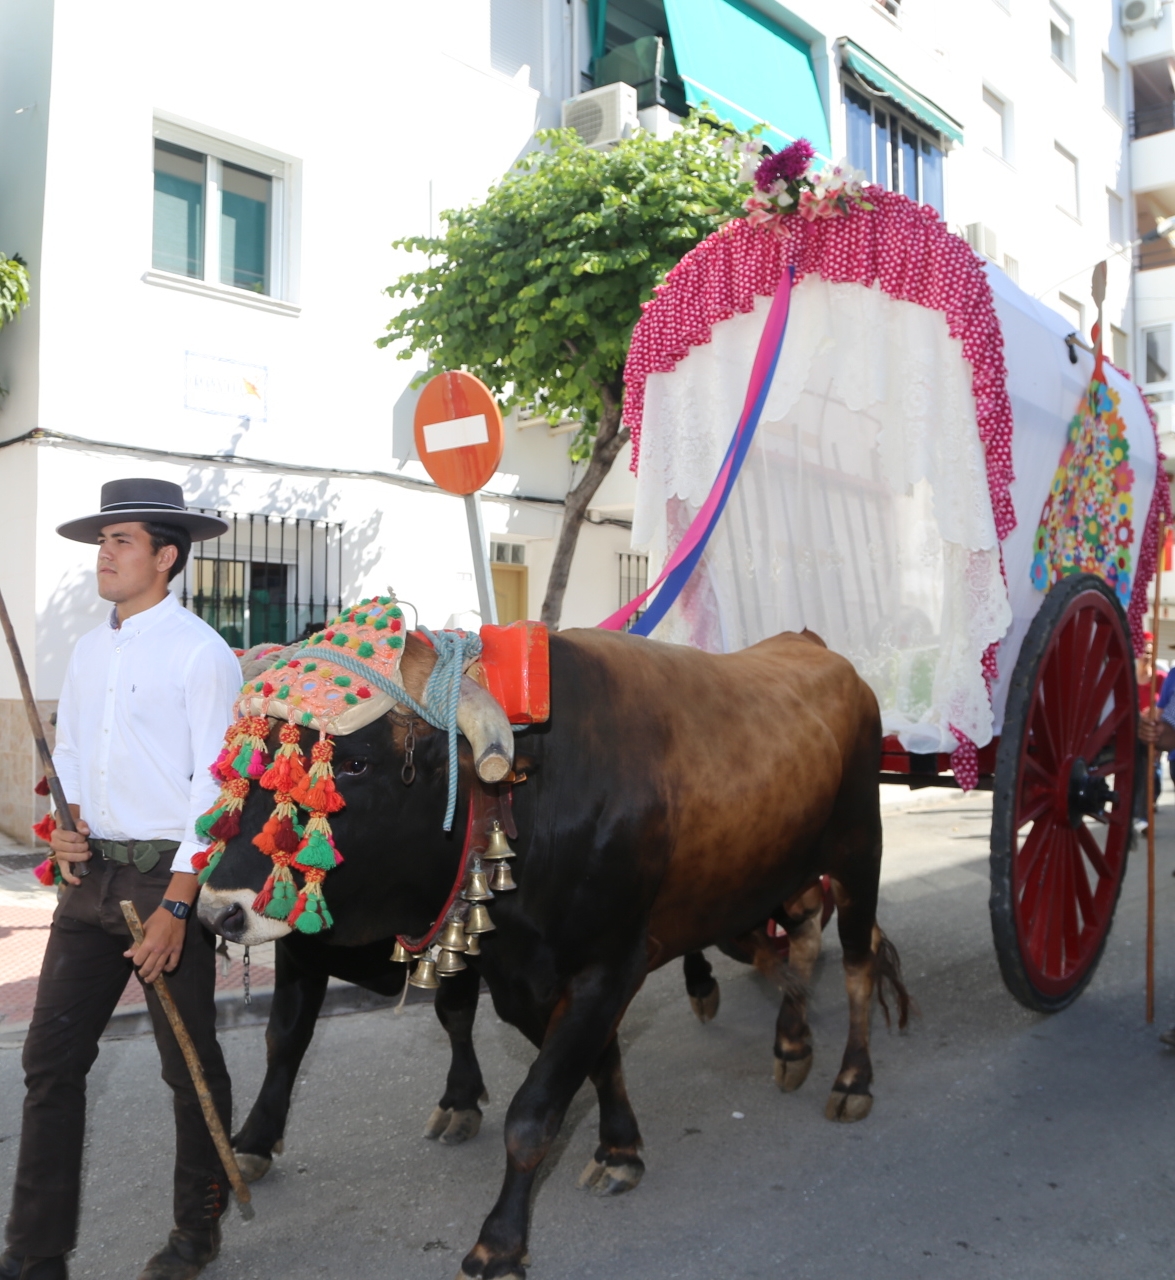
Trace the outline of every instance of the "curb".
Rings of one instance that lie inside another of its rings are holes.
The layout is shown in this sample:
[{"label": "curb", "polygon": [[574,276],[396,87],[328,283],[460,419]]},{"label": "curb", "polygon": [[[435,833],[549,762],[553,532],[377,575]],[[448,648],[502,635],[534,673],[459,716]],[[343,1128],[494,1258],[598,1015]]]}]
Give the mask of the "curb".
[{"label": "curb", "polygon": [[[242,990],[217,993],[217,1031],[267,1024],[272,1004],[274,988],[254,989],[249,1006],[245,1004]],[[348,983],[331,980],[324,998],[319,1017],[338,1016],[394,1008],[399,1002],[399,997],[385,997]],[[124,1007],[114,1013],[102,1035],[103,1040],[119,1040],[154,1034],[146,1003]],[[29,1022],[0,1025],[0,1049],[20,1049],[23,1045]],[[433,992],[409,987],[405,1005],[412,1006],[433,1003]]]}]

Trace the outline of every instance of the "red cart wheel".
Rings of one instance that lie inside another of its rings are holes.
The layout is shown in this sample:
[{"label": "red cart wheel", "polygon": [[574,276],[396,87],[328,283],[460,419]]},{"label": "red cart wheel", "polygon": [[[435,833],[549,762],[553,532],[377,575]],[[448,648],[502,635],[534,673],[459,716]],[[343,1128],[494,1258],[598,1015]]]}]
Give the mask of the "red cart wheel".
[{"label": "red cart wheel", "polygon": [[1029,628],[1014,671],[996,763],[991,850],[991,917],[997,957],[1007,989],[1025,1006],[1045,1013],[1060,1010],[1073,1001],[1090,979],[1104,947],[1122,883],[1131,839],[1135,783],[1138,704],[1132,648],[1124,613],[1110,589],[1093,575],[1076,575],[1053,586]]}]

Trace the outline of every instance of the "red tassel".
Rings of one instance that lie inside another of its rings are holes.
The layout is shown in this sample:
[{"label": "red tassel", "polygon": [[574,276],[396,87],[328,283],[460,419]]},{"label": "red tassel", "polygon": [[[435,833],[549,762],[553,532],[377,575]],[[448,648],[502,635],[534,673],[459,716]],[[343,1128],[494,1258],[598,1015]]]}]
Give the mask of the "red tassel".
[{"label": "red tassel", "polygon": [[40,821],[33,825],[32,830],[35,835],[41,840],[48,843],[57,826],[56,820],[51,813],[45,815]]},{"label": "red tassel", "polygon": [[193,868],[198,872],[203,871],[207,866],[211,852],[211,847],[200,851],[193,855],[191,860]]},{"label": "red tassel", "polygon": [[50,791],[47,776],[42,776],[35,786],[34,790],[36,795],[44,797],[49,795]]},{"label": "red tassel", "polygon": [[299,796],[299,803],[307,809],[327,813],[334,813],[345,807],[345,800],[338,791],[332,777],[325,777],[312,786],[303,788]]},{"label": "red tassel", "polygon": [[226,842],[240,833],[241,817],[239,810],[231,810],[224,813],[209,829],[209,834],[214,840]]},{"label": "red tassel", "polygon": [[273,894],[274,873],[272,871],[260,891],[255,898],[251,908],[258,914],[263,914],[266,908],[272,900]]},{"label": "red tassel", "polygon": [[306,776],[305,762],[300,752],[301,731],[296,725],[288,723],[282,727],[279,735],[280,743],[272,764],[261,777],[261,786],[274,791],[292,793],[304,783]]},{"label": "red tassel", "polygon": [[48,887],[53,887],[57,880],[57,867],[55,858],[48,858],[37,866],[34,870],[34,874],[40,883]]}]

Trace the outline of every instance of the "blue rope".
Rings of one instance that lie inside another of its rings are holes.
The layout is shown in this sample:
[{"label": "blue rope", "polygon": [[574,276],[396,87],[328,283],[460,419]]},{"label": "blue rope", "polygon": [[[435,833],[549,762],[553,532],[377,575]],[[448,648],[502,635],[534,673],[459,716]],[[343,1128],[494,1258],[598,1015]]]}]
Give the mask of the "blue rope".
[{"label": "blue rope", "polygon": [[426,722],[448,734],[449,758],[448,798],[443,830],[452,830],[458,793],[457,714],[460,696],[461,678],[467,664],[479,656],[482,649],[481,637],[449,631],[435,633],[422,626],[419,631],[434,645],[437,659],[424,691],[425,706],[417,702],[405,689],[347,651],[328,645],[302,649],[297,657],[328,660],[362,677],[381,691],[407,707]]}]

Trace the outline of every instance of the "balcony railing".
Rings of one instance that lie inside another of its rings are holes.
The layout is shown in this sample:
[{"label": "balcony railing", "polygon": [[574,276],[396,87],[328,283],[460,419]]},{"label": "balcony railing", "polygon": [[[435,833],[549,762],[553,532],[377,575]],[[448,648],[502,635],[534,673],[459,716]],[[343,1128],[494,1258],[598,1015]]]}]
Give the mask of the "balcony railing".
[{"label": "balcony railing", "polygon": [[1130,113],[1130,137],[1136,139],[1175,130],[1175,101],[1158,106],[1139,109]]}]

